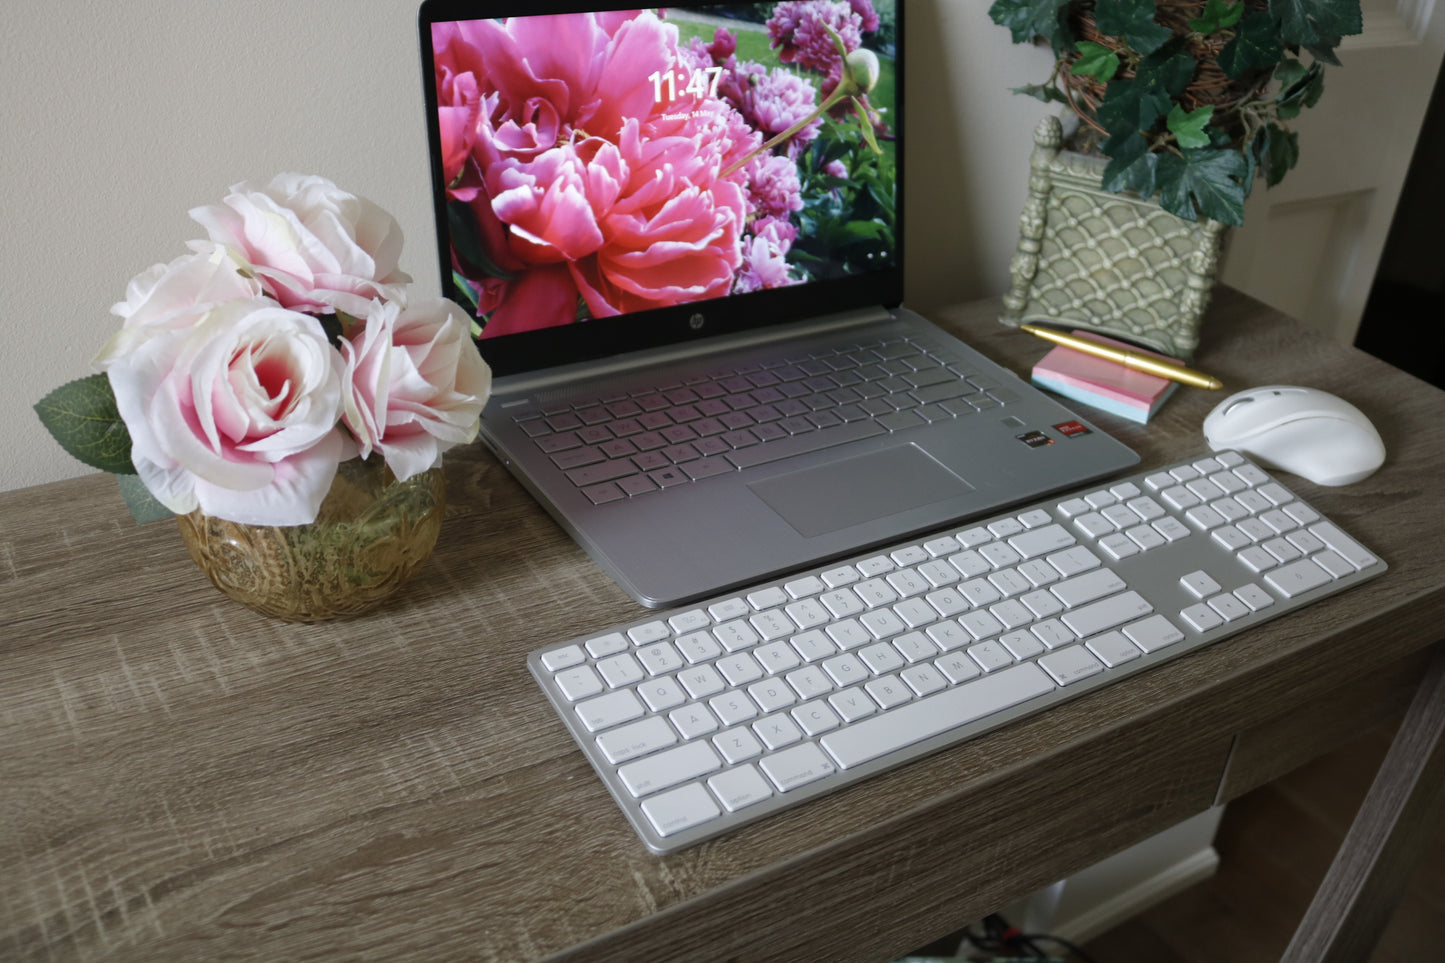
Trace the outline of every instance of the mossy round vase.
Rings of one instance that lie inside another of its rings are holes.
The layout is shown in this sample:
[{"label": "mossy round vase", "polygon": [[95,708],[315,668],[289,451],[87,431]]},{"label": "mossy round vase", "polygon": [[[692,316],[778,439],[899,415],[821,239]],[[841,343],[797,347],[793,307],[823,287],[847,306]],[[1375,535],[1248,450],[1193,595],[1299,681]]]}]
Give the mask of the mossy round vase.
[{"label": "mossy round vase", "polygon": [[249,525],[208,516],[199,510],[177,517],[179,529],[194,561],[218,589],[237,602],[269,616],[295,622],[314,622],[361,614],[391,598],[426,562],[438,538],[445,507],[445,480],[440,466],[399,482],[380,457],[343,461],[313,523],[296,526]]}]

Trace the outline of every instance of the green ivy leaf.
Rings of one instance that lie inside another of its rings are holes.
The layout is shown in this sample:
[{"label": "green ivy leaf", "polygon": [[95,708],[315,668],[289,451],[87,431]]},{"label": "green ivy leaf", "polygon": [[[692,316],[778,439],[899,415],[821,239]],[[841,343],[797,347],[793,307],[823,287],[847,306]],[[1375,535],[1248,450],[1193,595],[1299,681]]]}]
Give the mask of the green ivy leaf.
[{"label": "green ivy leaf", "polygon": [[1123,136],[1149,129],[1169,106],[1169,99],[1140,82],[1136,79],[1117,81],[1109,85],[1103,99],[1095,112],[1099,124],[1112,136]]},{"label": "green ivy leaf", "polygon": [[1091,41],[1079,41],[1076,47],[1080,55],[1071,66],[1070,72],[1076,75],[1090,76],[1106,83],[1114,78],[1121,64],[1118,55],[1108,47]]},{"label": "green ivy leaf", "polygon": [[1342,63],[1335,54],[1335,48],[1339,46],[1342,38],[1335,37],[1325,39],[1315,44],[1304,45],[1303,49],[1309,52],[1316,61],[1334,66],[1342,66]]},{"label": "green ivy leaf", "polygon": [[1214,111],[1214,105],[1207,105],[1192,111],[1185,111],[1181,105],[1175,104],[1167,118],[1167,126],[1182,148],[1201,148],[1210,146],[1211,139],[1206,129],[1212,119]]},{"label": "green ivy leaf", "polygon": [[33,406],[42,423],[64,450],[82,462],[101,471],[119,474],[135,473],[131,459],[131,439],[121,418],[107,376],[97,374],[62,385]]},{"label": "green ivy leaf", "polygon": [[[1324,68],[1318,61],[1305,70],[1297,61],[1290,60],[1276,70],[1276,77],[1281,78],[1281,91],[1276,100],[1278,117],[1287,121],[1297,117],[1304,108],[1315,106],[1322,96],[1324,85]],[[1291,64],[1301,70],[1286,69]]]},{"label": "green ivy leaf", "polygon": [[1200,34],[1208,35],[1232,28],[1239,22],[1245,11],[1246,4],[1242,2],[1231,4],[1223,0],[1208,0],[1199,18],[1189,22],[1189,27]]},{"label": "green ivy leaf", "polygon": [[1029,43],[1036,37],[1045,38],[1056,52],[1066,49],[1073,40],[1066,19],[1067,0],[995,0],[989,10],[989,16],[998,25],[1008,27],[1015,43]]},{"label": "green ivy leaf", "polygon": [[1148,82],[1164,90],[1172,99],[1183,93],[1192,81],[1198,64],[1194,57],[1185,46],[1183,40],[1179,39],[1161,48],[1140,62],[1137,75],[1147,78]]},{"label": "green ivy leaf", "polygon": [[1261,146],[1260,161],[1264,169],[1266,185],[1272,187],[1279,183],[1284,177],[1297,163],[1300,155],[1298,134],[1277,124],[1269,124],[1260,136],[1264,140]]},{"label": "green ivy leaf", "polygon": [[1230,78],[1239,78],[1249,71],[1267,67],[1280,61],[1285,54],[1273,20],[1267,13],[1258,13],[1244,19],[1235,36],[1221,51],[1217,61]]},{"label": "green ivy leaf", "polygon": [[1274,70],[1273,78],[1279,82],[1282,91],[1291,88],[1308,75],[1309,69],[1297,59],[1290,56],[1281,60]]},{"label": "green ivy leaf", "polygon": [[1104,190],[1117,193],[1127,190],[1133,190],[1146,199],[1156,191],[1156,172],[1159,155],[1150,151],[1148,141],[1136,132],[1111,138],[1102,145],[1102,151],[1111,159],[1103,172],[1101,185]]},{"label": "green ivy leaf", "polygon": [[1191,222],[1202,216],[1234,226],[1242,226],[1245,194],[1243,179],[1248,171],[1246,161],[1239,152],[1227,149],[1204,148],[1183,150],[1182,155],[1170,153],[1160,155],[1157,173],[1161,207]]},{"label": "green ivy leaf", "polygon": [[1045,103],[1068,103],[1067,98],[1057,88],[1050,85],[1030,85],[1011,89],[1012,93],[1031,97]]},{"label": "green ivy leaf", "polygon": [[1361,33],[1363,29],[1362,15],[1358,0],[1270,0],[1269,12],[1279,23],[1283,42],[1287,45],[1332,51],[1342,37]]},{"label": "green ivy leaf", "polygon": [[1146,56],[1157,50],[1172,37],[1172,31],[1154,21],[1156,9],[1154,0],[1097,0],[1095,11],[1095,23],[1101,33],[1123,38],[1134,51]]},{"label": "green ivy leaf", "polygon": [[1096,113],[1101,125],[1113,135],[1150,130],[1172,107],[1174,99],[1189,85],[1197,64],[1182,45],[1169,44],[1142,60],[1133,79],[1111,83]]},{"label": "green ivy leaf", "polygon": [[1167,93],[1150,85],[1137,77],[1133,80],[1117,81],[1109,85],[1104,98],[1096,112],[1098,121],[1111,136],[1120,136],[1149,130],[1170,107],[1171,101]]}]

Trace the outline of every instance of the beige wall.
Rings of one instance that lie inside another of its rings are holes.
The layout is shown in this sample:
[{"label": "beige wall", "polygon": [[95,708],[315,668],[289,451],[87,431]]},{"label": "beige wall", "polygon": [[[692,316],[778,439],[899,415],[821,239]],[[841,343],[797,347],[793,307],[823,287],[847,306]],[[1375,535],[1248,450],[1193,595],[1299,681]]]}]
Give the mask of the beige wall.
[{"label": "beige wall", "polygon": [[[32,404],[61,382],[90,373],[89,360],[117,323],[108,311],[131,277],[151,264],[176,257],[199,231],[185,212],[195,205],[216,202],[232,182],[268,179],[282,169],[321,174],[381,204],[399,219],[409,239],[403,263],[423,291],[436,288],[419,66],[415,38],[415,0],[56,0],[18,3],[8,11],[0,73],[4,214],[0,246],[6,344],[0,358],[1,491],[88,472],[51,442],[31,410]],[[1008,94],[1009,88],[1046,77],[1047,55],[1010,44],[1008,33],[987,20],[987,0],[908,0],[907,39],[910,49],[908,300],[918,307],[1002,292],[1024,191],[1030,135],[1044,105]]]}]

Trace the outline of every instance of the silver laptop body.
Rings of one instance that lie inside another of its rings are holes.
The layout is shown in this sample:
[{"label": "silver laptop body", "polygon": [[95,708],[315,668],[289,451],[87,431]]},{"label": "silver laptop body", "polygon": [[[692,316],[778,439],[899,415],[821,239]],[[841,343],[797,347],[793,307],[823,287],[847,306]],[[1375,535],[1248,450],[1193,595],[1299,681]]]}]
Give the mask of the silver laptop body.
[{"label": "silver laptop body", "polygon": [[664,10],[614,10],[603,0],[584,10],[571,0],[426,0],[420,21],[442,270],[447,295],[473,310],[483,334],[478,345],[496,373],[482,438],[534,497],[625,590],[647,607],[680,605],[1102,477],[1138,463],[1135,454],[1041,392],[898,303],[902,292],[902,1],[878,15],[842,0],[827,25],[843,49],[873,43],[879,85],[769,149],[773,126],[804,119],[829,90],[828,53],[792,14],[818,5],[670,4]]}]

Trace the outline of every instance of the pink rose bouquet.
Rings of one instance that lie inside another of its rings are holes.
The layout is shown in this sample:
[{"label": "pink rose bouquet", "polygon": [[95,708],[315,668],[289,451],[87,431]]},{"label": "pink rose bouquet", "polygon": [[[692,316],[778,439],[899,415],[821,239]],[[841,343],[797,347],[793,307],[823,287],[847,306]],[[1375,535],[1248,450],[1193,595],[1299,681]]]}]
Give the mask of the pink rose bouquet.
[{"label": "pink rose bouquet", "polygon": [[65,449],[91,466],[119,474],[136,517],[155,515],[144,497],[177,514],[193,511],[252,525],[297,525],[312,522],[342,460],[379,457],[401,481],[439,464],[443,451],[474,439],[491,385],[490,372],[472,343],[470,315],[448,300],[407,301],[408,276],[397,268],[403,236],[395,220],[371,202],[341,190],[324,178],[284,173],[265,186],[236,185],[221,204],[191,211],[209,237],[191,243],[191,253],[147,270],[129,282],[125,300],[111,308],[123,324],[94,360],[100,374],[62,386],[35,407],[43,422]]}]

